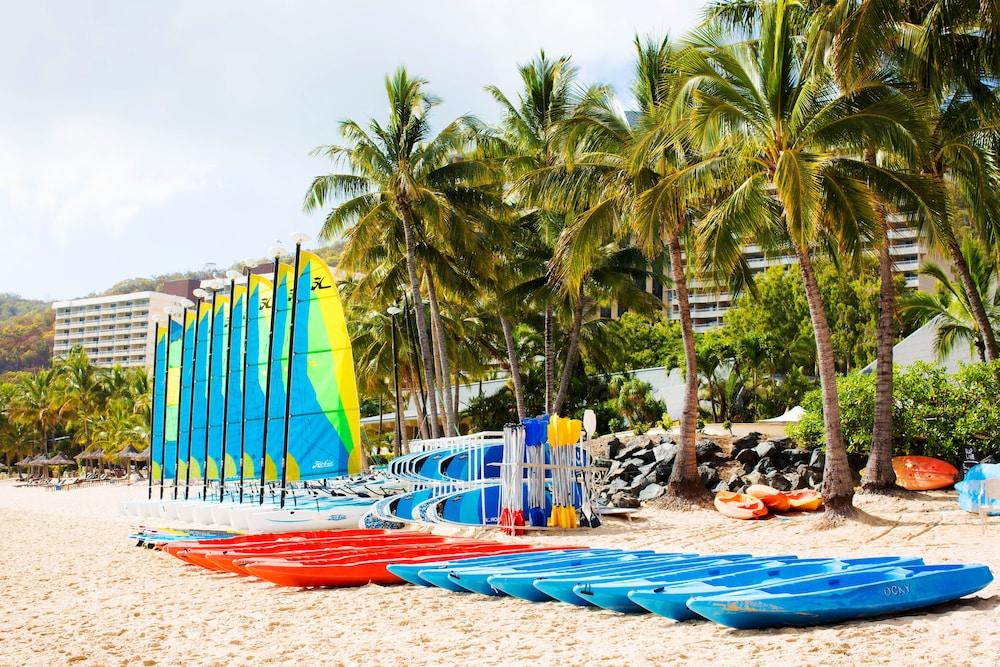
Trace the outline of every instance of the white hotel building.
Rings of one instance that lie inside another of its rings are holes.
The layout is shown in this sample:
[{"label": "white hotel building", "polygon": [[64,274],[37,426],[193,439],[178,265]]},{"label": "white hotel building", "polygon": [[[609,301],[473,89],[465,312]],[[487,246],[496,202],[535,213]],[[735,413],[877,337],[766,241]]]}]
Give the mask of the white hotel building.
[{"label": "white hotel building", "polygon": [[55,302],[52,307],[55,311],[53,358],[65,357],[73,347],[80,347],[86,352],[91,362],[98,366],[151,367],[154,347],[154,320],[165,321],[165,308],[180,301],[182,297],[156,292],[147,291],[120,295],[114,295]]}]

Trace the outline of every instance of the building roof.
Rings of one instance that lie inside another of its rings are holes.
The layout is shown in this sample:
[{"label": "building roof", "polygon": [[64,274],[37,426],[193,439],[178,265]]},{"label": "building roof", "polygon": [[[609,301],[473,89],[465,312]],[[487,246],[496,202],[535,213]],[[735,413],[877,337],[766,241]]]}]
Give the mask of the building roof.
[{"label": "building roof", "polygon": [[[929,322],[916,330],[893,347],[893,360],[895,365],[903,367],[919,362],[942,366],[949,372],[955,372],[964,364],[975,363],[979,361],[968,347],[964,345],[956,345],[949,354],[943,358],[939,358],[935,350],[934,344],[937,328],[933,322]],[[873,373],[877,364],[873,362],[860,371],[865,374]]]},{"label": "building roof", "polygon": [[141,291],[132,293],[114,295],[110,295],[58,301],[52,303],[52,308],[55,309],[74,306],[80,306],[109,303],[161,296],[165,298],[172,299],[178,298],[174,295],[153,291]]}]

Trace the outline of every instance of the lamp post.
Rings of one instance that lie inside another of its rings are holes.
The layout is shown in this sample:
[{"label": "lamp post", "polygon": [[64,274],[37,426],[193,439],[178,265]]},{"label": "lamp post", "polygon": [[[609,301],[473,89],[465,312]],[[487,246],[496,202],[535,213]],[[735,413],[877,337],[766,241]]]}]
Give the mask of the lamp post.
[{"label": "lamp post", "polygon": [[393,363],[394,398],[395,404],[395,455],[401,454],[402,448],[402,421],[403,417],[400,400],[399,385],[396,318],[402,311],[398,306],[392,305],[385,311],[390,315],[391,321],[391,332]]}]

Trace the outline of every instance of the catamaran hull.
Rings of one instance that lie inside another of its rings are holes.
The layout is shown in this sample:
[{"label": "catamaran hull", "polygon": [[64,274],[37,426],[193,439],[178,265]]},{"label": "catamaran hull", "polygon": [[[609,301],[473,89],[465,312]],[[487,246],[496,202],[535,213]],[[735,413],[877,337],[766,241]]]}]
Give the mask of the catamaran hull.
[{"label": "catamaran hull", "polygon": [[247,529],[252,533],[277,533],[291,531],[358,528],[362,517],[370,510],[371,504],[353,504],[352,505],[336,506],[318,511],[312,510],[291,509],[267,511],[250,514],[247,518]]}]

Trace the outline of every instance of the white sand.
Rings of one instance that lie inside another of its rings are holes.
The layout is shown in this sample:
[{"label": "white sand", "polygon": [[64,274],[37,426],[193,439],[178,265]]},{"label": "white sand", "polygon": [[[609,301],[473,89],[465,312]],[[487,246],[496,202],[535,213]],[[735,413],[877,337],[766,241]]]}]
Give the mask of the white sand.
[{"label": "white sand", "polygon": [[[144,488],[102,487],[63,492],[16,488],[0,482],[0,665],[253,664],[413,665],[422,664],[545,664],[630,665],[687,663],[729,665],[1000,664],[1000,583],[994,583],[977,596],[917,614],[892,619],[796,630],[734,631],[706,622],[675,623],[653,615],[624,616],[601,610],[453,593],[409,586],[305,591],[282,589],[260,581],[203,571],[159,552],[134,548],[126,538],[136,521],[115,516],[119,501],[144,496]],[[670,512],[647,510],[632,525],[612,520],[596,531],[549,535],[545,539],[588,544],[682,550],[857,556],[895,554],[921,555],[929,562],[986,562],[1000,576],[1000,520],[993,518],[985,536],[976,517],[958,510],[952,493],[923,494],[924,500],[879,499],[859,502],[873,517],[873,522],[817,532],[815,515],[750,523],[731,521],[711,511]]]}]

